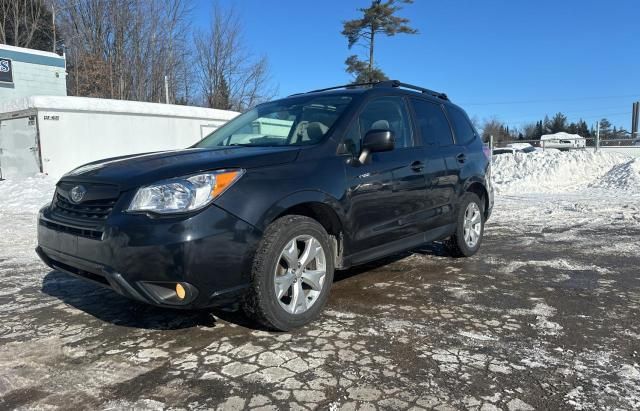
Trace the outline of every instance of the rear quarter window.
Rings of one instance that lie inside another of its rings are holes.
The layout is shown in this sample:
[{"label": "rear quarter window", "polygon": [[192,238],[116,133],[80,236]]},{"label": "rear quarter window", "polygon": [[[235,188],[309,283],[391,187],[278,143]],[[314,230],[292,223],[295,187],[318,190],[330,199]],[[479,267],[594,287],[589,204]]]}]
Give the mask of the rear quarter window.
[{"label": "rear quarter window", "polygon": [[464,145],[473,141],[476,137],[476,133],[467,116],[463,111],[455,107],[449,106],[447,110],[455,135],[456,143],[460,145]]}]

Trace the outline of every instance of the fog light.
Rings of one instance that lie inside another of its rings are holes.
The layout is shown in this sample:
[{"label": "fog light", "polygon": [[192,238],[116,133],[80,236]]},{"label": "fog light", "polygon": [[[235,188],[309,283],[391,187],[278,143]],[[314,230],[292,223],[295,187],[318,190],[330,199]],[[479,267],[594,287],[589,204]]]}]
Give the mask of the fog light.
[{"label": "fog light", "polygon": [[183,299],[186,297],[186,291],[184,287],[179,283],[177,283],[175,289],[177,297],[182,300]]}]

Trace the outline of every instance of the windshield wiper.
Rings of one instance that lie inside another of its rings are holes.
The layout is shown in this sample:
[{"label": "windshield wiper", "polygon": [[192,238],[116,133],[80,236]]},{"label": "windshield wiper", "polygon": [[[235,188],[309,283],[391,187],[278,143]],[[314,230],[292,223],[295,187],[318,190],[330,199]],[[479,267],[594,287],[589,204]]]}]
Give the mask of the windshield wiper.
[{"label": "windshield wiper", "polygon": [[231,144],[221,146],[224,147],[236,146],[243,147],[280,147],[285,145],[279,144],[266,144],[246,143],[233,143]]}]

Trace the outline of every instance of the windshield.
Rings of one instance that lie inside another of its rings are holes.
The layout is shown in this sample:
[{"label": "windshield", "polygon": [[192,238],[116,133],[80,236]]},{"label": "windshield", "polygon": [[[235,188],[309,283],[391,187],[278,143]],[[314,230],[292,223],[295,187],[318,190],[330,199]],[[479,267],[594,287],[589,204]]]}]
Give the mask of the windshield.
[{"label": "windshield", "polygon": [[212,148],[218,146],[279,146],[306,145],[318,143],[327,133],[351,101],[351,97],[347,95],[332,95],[328,96],[303,96],[280,100],[261,105],[237,117],[193,146],[199,148]]}]

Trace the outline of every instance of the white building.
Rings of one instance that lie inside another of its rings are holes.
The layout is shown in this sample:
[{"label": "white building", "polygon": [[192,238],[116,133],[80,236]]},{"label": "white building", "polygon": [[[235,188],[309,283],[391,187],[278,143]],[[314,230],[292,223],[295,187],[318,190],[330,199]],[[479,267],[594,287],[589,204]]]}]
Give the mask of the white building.
[{"label": "white building", "polygon": [[37,95],[67,96],[66,84],[66,63],[65,58],[54,53],[0,44],[0,103],[22,97]]}]

